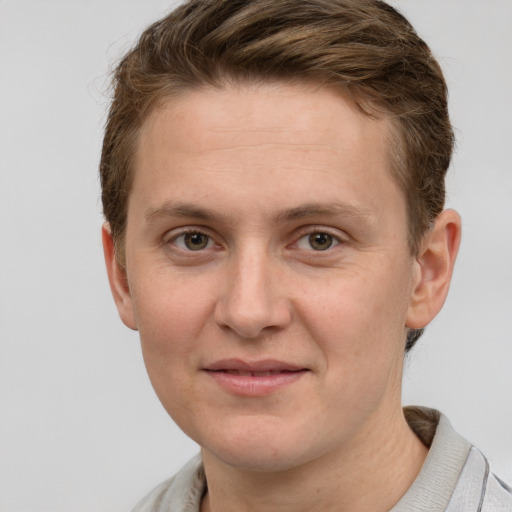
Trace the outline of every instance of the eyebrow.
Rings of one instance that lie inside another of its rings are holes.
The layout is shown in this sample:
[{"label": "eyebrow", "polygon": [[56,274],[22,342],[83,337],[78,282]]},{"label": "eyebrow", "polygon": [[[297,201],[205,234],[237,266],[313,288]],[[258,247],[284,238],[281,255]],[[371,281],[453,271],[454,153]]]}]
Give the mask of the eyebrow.
[{"label": "eyebrow", "polygon": [[285,210],[276,215],[275,219],[277,222],[284,221],[290,221],[321,216],[340,216],[352,218],[362,218],[371,216],[371,210],[355,205],[340,203],[308,203],[297,207]]},{"label": "eyebrow", "polygon": [[150,221],[162,217],[192,218],[209,221],[214,220],[217,216],[212,210],[206,209],[193,204],[183,203],[166,202],[161,207],[148,209],[143,216]]},{"label": "eyebrow", "polygon": [[[291,221],[322,216],[341,216],[351,218],[363,218],[372,216],[369,209],[355,205],[340,203],[308,203],[296,207],[284,210],[276,214],[273,219],[276,223]],[[148,209],[143,216],[149,221],[170,217],[181,218],[189,218],[208,221],[213,221],[223,216],[214,211],[191,203],[171,202],[166,202],[160,207]]]}]

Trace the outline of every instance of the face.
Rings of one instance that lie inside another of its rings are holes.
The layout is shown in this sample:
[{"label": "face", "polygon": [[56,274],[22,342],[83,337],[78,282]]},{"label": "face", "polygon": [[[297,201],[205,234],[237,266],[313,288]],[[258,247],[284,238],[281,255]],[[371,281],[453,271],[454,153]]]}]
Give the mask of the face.
[{"label": "face", "polygon": [[418,265],[408,250],[405,199],[389,173],[387,121],[367,118],[338,93],[331,90],[276,84],[193,91],[169,103],[150,117],[142,130],[135,163],[135,177],[129,202],[126,241],[126,282],[121,279],[118,307],[126,324],[139,330],[145,362],[152,383],[166,410],[185,432],[202,446],[205,454],[239,468],[273,470],[293,467],[352,447],[400,408],[400,383],[405,338]]}]

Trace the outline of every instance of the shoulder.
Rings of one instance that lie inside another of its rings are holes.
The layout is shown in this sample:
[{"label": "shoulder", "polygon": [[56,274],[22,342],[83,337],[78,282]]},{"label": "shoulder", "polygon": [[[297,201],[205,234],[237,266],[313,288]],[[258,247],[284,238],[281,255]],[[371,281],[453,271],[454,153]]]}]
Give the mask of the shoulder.
[{"label": "shoulder", "polygon": [[415,407],[404,410],[408,424],[429,449],[429,453],[419,474],[409,490],[391,511],[395,512],[436,511],[453,512],[512,512],[512,490],[494,475],[487,460],[479,450],[455,431],[445,416],[434,410]]},{"label": "shoulder", "polygon": [[201,499],[205,491],[206,482],[205,480],[201,457],[198,455],[192,459],[173,477],[165,481],[155,488],[142,500],[137,505],[132,512],[199,512]]},{"label": "shoulder", "polygon": [[509,486],[497,477],[491,470],[489,463],[482,453],[477,448],[472,447],[460,476],[452,497],[447,512],[456,512],[464,510],[477,510],[483,512],[512,512],[512,491]]},{"label": "shoulder", "polygon": [[512,489],[496,476],[492,471],[487,460],[481,452],[473,446],[469,453],[465,464],[453,493],[447,512],[456,512],[468,510],[472,510],[484,512],[512,512]]},{"label": "shoulder", "polygon": [[499,478],[495,475],[491,473],[487,484],[483,501],[482,512],[512,512],[512,489]]}]

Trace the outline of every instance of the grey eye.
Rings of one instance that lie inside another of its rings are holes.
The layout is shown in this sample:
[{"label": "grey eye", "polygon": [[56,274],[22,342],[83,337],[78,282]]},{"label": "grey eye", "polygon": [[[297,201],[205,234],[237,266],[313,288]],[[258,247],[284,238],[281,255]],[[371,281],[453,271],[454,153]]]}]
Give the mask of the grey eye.
[{"label": "grey eye", "polygon": [[318,231],[308,233],[297,240],[295,247],[303,251],[326,251],[335,247],[341,243],[340,238],[326,231],[322,231],[318,230]]},{"label": "grey eye", "polygon": [[333,236],[327,233],[320,232],[316,232],[309,235],[308,240],[309,244],[314,250],[321,251],[331,248],[335,240]]},{"label": "grey eye", "polygon": [[182,233],[169,241],[170,244],[177,247],[181,250],[186,251],[199,251],[213,247],[214,243],[210,236],[198,231],[191,231],[186,233]]},{"label": "grey eye", "polygon": [[204,249],[209,246],[210,239],[208,236],[202,233],[197,232],[195,233],[188,233],[183,236],[183,242],[186,248],[192,251],[195,251]]}]

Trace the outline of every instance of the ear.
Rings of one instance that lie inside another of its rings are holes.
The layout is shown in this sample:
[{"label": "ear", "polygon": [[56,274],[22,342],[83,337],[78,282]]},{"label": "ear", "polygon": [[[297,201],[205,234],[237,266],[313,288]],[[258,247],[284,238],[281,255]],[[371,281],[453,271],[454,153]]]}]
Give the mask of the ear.
[{"label": "ear", "polygon": [[108,223],[105,223],[102,228],[102,239],[104,254],[108,277],[112,294],[122,321],[128,327],[137,331],[137,326],[133,309],[133,305],[129,287],[125,268],[117,261],[115,251],[115,246]]},{"label": "ear", "polygon": [[421,245],[420,252],[416,259],[416,274],[414,286],[406,320],[406,326],[415,329],[423,328],[436,316],[441,309],[446,299],[461,238],[461,218],[455,210],[446,210],[439,214],[432,229],[427,232]]}]

